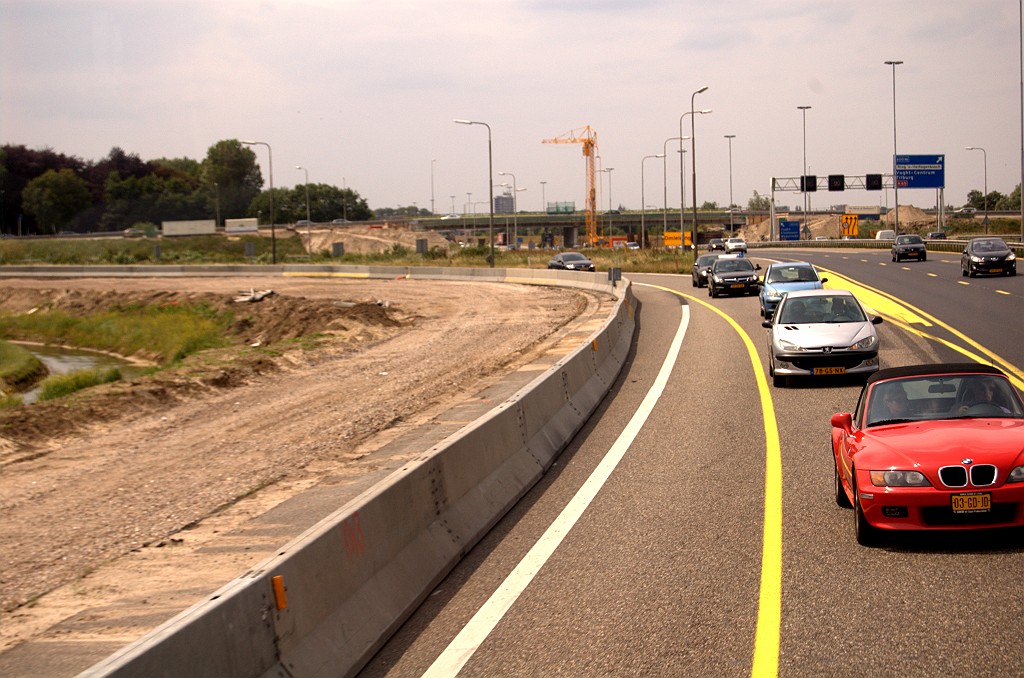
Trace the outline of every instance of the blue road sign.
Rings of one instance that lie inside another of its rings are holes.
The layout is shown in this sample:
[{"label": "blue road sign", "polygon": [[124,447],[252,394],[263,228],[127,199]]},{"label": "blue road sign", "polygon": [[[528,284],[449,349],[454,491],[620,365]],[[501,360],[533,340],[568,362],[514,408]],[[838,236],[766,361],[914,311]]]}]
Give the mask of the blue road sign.
[{"label": "blue road sign", "polygon": [[924,189],[931,189],[944,188],[944,155],[895,155],[894,169],[896,188]]},{"label": "blue road sign", "polygon": [[780,241],[793,240],[800,240],[800,221],[789,221],[779,219],[779,237]]}]

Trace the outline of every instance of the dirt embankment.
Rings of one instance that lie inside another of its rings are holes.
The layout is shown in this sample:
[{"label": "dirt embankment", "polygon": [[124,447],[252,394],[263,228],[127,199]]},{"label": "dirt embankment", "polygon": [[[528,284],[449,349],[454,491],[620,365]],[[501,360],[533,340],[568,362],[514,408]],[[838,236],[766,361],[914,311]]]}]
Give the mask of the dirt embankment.
[{"label": "dirt embankment", "polygon": [[[106,605],[98,620],[129,599],[135,605],[189,606],[198,594],[173,585],[183,579],[171,554],[193,550],[205,575],[225,577],[209,591],[269,555],[258,547],[222,561],[198,548],[327,476],[336,482],[394,431],[421,424],[552,345],[570,327],[603,312],[604,296],[558,288],[482,283],[275,278],[245,280],[200,278],[123,280],[5,280],[0,305],[5,312],[24,312],[47,304],[81,314],[123,303],[201,303],[234,309],[233,346],[197,354],[177,367],[143,378],[108,385],[56,402],[25,406],[0,413],[0,653],[91,606]],[[148,568],[126,576],[108,566],[129,553],[144,559]],[[241,289],[276,289],[277,293],[256,304],[232,301]],[[121,643],[124,629],[112,620],[109,633]],[[200,582],[193,562],[187,579]]]}]

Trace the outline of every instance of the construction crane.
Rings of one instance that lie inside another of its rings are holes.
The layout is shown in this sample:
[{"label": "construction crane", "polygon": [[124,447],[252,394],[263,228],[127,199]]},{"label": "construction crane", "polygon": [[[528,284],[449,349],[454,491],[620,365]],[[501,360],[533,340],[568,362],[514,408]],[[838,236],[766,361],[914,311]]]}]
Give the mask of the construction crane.
[{"label": "construction crane", "polygon": [[583,154],[586,159],[586,209],[585,213],[586,233],[586,244],[590,247],[595,247],[597,242],[596,190],[595,185],[595,158],[597,154],[597,132],[589,126],[573,129],[573,130],[554,138],[542,140],[542,143],[564,144],[575,143],[582,143]]}]

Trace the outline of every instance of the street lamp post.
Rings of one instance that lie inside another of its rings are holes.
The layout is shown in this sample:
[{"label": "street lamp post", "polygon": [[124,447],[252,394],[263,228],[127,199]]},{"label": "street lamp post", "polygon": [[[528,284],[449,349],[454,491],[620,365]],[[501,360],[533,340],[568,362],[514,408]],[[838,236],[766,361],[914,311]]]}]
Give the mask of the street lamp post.
[{"label": "street lamp post", "polygon": [[801,187],[803,195],[803,216],[804,214],[803,225],[804,229],[808,228],[807,222],[808,220],[808,199],[807,186],[802,184],[806,179],[808,172],[807,168],[806,149],[806,111],[812,107],[807,105],[805,106],[797,106],[798,109],[802,111],[803,125],[803,146],[802,183]]},{"label": "street lamp post", "polygon": [[897,137],[896,114],[896,87],[895,74],[896,66],[903,64],[903,61],[895,60],[888,60],[883,63],[892,67],[893,112],[893,165],[892,170],[894,193],[894,208],[895,212],[894,229],[897,236],[900,232],[899,228],[898,199],[898,181],[896,175]]},{"label": "street lamp post", "polygon": [[310,211],[309,190],[308,169],[302,166],[294,166],[298,170],[303,170],[305,174],[305,195],[306,209],[307,231],[307,247],[310,258],[312,257],[311,220]]},{"label": "street lamp post", "polygon": [[274,203],[273,184],[272,153],[271,146],[267,142],[248,140],[240,140],[240,143],[246,145],[264,145],[268,150],[269,191],[270,205],[270,216],[272,243],[272,264],[276,264],[276,239],[275,220]]},{"label": "street lamp post", "polygon": [[[667,232],[667,146],[668,141],[678,140],[680,143],[690,137],[679,136],[666,139],[663,145],[663,231]],[[680,230],[680,237],[682,237],[682,227]],[[680,153],[684,152],[681,149]]]},{"label": "street lamp post", "polygon": [[539,181],[542,188],[542,208],[541,213],[546,213],[547,209],[546,204],[546,181]]},{"label": "street lamp post", "polygon": [[695,129],[694,114],[694,100],[696,95],[705,92],[709,86],[704,86],[691,94],[691,133],[690,137],[691,143],[692,190],[693,210],[692,241],[692,246],[695,258],[697,253],[698,241],[697,206],[696,179]]},{"label": "street lamp post", "polygon": [[663,158],[665,154],[659,154],[655,155],[647,155],[642,158],[641,169],[641,203],[642,207],[641,224],[641,248],[646,248],[647,241],[646,236],[645,217],[646,207],[644,181],[644,162],[649,159]]},{"label": "street lamp post", "polygon": [[473,125],[481,125],[487,128],[488,140],[488,151],[489,173],[488,183],[490,196],[489,205],[489,227],[490,253],[488,259],[489,266],[493,268],[495,263],[494,252],[494,207],[493,184],[493,165],[492,142],[491,127],[485,122],[456,119],[452,121],[458,124]]},{"label": "street lamp post", "polygon": [[964,149],[969,151],[978,150],[983,153],[984,173],[984,220],[985,234],[988,235],[989,219],[988,215],[987,198],[987,153],[985,148],[969,146]]},{"label": "street lamp post", "polygon": [[513,236],[512,243],[514,246],[518,244],[517,213],[518,213],[517,202],[517,196],[518,190],[516,184],[516,178],[513,172],[499,172],[499,176],[508,176],[512,177],[513,223]]},{"label": "street lamp post", "polygon": [[729,149],[729,193],[730,227],[730,233],[735,236],[735,229],[733,217],[734,213],[733,194],[732,167],[732,139],[735,138],[736,134],[728,134],[723,136],[728,139]]},{"label": "street lamp post", "polygon": [[[686,111],[680,116],[679,123],[679,131],[680,175],[680,188],[681,192],[680,215],[680,228],[681,236],[684,229],[685,193],[685,177],[684,173],[685,163],[685,155],[686,151],[683,147],[682,141],[692,137],[683,137],[683,119],[687,116],[693,114],[692,107],[692,97],[691,100],[691,111]],[[695,112],[699,114],[708,114],[712,113],[712,109],[703,109]],[[705,91],[706,87],[699,91]]]},{"label": "street lamp post", "polygon": [[431,215],[436,217],[435,206],[435,201],[434,178],[434,163],[436,163],[436,159],[431,159]]}]

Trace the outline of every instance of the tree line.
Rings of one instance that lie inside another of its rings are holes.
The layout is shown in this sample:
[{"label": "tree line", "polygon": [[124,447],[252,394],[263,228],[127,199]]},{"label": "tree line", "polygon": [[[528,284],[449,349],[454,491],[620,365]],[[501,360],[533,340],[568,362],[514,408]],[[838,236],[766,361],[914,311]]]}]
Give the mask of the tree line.
[{"label": "tree line", "polygon": [[[229,218],[258,217],[260,224],[270,224],[271,192],[262,188],[264,183],[255,152],[236,140],[221,140],[211,146],[202,162],[188,158],[163,158],[146,161],[116,146],[101,160],[89,161],[48,149],[30,149],[22,145],[0,145],[0,233],[19,235],[114,231],[172,220],[215,219],[219,225]],[[273,188],[274,223],[291,223],[307,218],[307,187],[310,219],[318,223],[341,219],[363,221],[373,218],[373,212],[355,190],[323,184],[301,185],[291,189]]]}]

